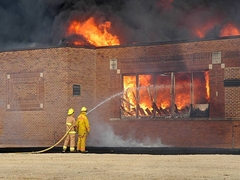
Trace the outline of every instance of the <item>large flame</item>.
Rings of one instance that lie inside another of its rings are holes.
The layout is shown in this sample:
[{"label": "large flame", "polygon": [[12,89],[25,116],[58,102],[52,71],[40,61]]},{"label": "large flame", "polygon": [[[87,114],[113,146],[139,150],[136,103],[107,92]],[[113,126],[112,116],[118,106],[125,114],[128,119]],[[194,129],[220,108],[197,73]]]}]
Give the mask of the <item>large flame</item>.
[{"label": "large flame", "polygon": [[175,90],[175,103],[177,107],[178,110],[185,108],[185,106],[189,106],[191,104],[190,89],[190,84],[191,78],[190,73],[176,73],[175,76],[175,85],[176,83]]},{"label": "large flame", "polygon": [[205,38],[208,33],[213,29],[214,29],[214,27],[220,23],[220,20],[218,18],[214,17],[210,19],[201,24],[195,24],[195,26],[191,28],[192,30],[192,32],[196,37],[201,38]]},{"label": "large flame", "polygon": [[[193,28],[193,34],[199,38],[205,38],[208,32],[210,32],[215,26],[216,25],[220,22],[217,21],[210,21],[206,23],[205,24],[200,26],[196,28]],[[224,25],[220,32],[219,31],[219,36],[222,37],[229,36],[233,36],[240,35],[240,31],[237,27],[237,26],[232,23],[227,23],[229,24]]]},{"label": "large flame", "polygon": [[[188,113],[190,108],[191,104],[208,104],[210,99],[209,78],[209,72],[205,72],[181,73],[175,73],[175,77],[173,80],[171,74],[160,74],[155,76],[147,74],[146,75],[130,76],[124,76],[123,83],[125,93],[123,99],[124,100],[122,104],[123,110],[130,112],[132,115],[136,115],[138,109],[140,116],[148,116],[154,114],[155,109],[159,116],[170,115],[171,108],[175,109],[175,113]],[[173,101],[176,104],[172,104]],[[205,86],[202,85],[205,84]]]},{"label": "large flame", "polygon": [[[99,25],[96,24],[94,19],[95,18],[91,17],[82,23],[77,21],[72,21],[68,29],[67,34],[68,36],[73,35],[79,35],[83,37],[91,44],[95,46],[105,46],[118,45],[121,43],[120,42],[117,36],[111,34],[109,31],[111,28],[111,22],[109,21],[107,21]],[[77,41],[77,40],[73,42],[75,45],[84,45],[81,41]]]},{"label": "large flame", "polygon": [[240,35],[240,30],[236,27],[237,26],[231,23],[229,23],[225,25],[220,32],[220,36],[222,37],[223,36],[231,36]]},{"label": "large flame", "polygon": [[[129,101],[128,108],[129,111],[131,109],[129,108],[133,108],[135,107],[136,101],[136,76],[124,76],[123,82],[124,84],[124,91],[125,91],[123,99],[124,98],[128,103]],[[129,105],[135,105],[132,107],[129,106]]]},{"label": "large flame", "polygon": [[205,74],[205,81],[206,85],[205,83],[206,91],[206,98],[209,103],[210,97],[210,90],[209,77],[209,71],[206,71]]},{"label": "large flame", "polygon": [[163,109],[166,109],[170,107],[171,99],[170,95],[171,79],[170,75],[166,75],[162,74],[164,75],[158,75],[156,78],[156,103],[158,106],[159,107]]},{"label": "large flame", "polygon": [[144,113],[148,113],[146,111],[146,109],[151,109],[152,103],[154,101],[153,99],[153,95],[151,91],[151,86],[153,82],[152,81],[152,76],[150,75],[139,75],[139,104],[141,108],[146,112]]}]

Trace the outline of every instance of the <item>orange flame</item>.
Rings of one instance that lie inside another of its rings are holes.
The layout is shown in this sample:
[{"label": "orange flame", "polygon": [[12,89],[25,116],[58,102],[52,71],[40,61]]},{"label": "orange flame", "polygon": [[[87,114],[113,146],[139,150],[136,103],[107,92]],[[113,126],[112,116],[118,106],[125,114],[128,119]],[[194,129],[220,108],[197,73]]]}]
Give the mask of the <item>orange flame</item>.
[{"label": "orange flame", "polygon": [[[109,31],[111,27],[111,23],[110,21],[106,21],[105,23],[98,25],[95,22],[93,17],[90,17],[89,19],[82,23],[77,21],[73,21],[70,25],[67,32],[68,35],[72,35],[74,34],[83,36],[89,43],[94,45],[97,46],[105,46],[118,45],[121,43],[120,42],[117,36],[112,35]],[[76,45],[82,45],[82,42],[78,41],[74,41],[76,42],[72,42]]]},{"label": "orange flame", "polygon": [[204,71],[206,72],[197,72],[193,73],[193,92],[194,96],[192,104],[205,104],[209,103],[210,97],[210,93],[209,76],[209,71]]},{"label": "orange flame", "polygon": [[209,71],[206,71],[205,74],[206,90],[206,98],[208,102],[210,99],[210,91],[209,78]]},{"label": "orange flame", "polygon": [[180,110],[185,108],[186,105],[190,105],[191,104],[190,99],[190,74],[188,73],[176,73],[175,76],[176,85],[175,88],[175,104],[176,104],[178,109]]},{"label": "orange flame", "polygon": [[156,78],[156,102],[158,106],[159,107],[163,109],[166,109],[170,107],[171,98],[170,95],[170,89],[171,81],[170,76],[166,76],[158,75]]},{"label": "orange flame", "polygon": [[[156,104],[159,109],[158,113],[161,117],[170,113],[170,109],[175,108],[177,113],[184,113],[188,112],[191,104],[205,104],[209,103],[210,96],[209,79],[209,72],[207,71],[205,72],[183,73],[175,73],[174,85],[172,85],[172,79],[170,74],[161,74],[154,77],[153,75],[139,75],[137,80],[137,76],[124,76],[123,80],[125,93],[124,96],[123,107],[128,111],[132,113],[134,108],[135,110],[137,106],[145,113],[140,112],[140,115],[148,115],[153,112],[153,110],[157,108],[152,105]],[[171,99],[174,98],[175,104],[170,104],[172,103]],[[173,86],[174,88],[174,92],[170,93]],[[206,86],[202,86],[203,83]],[[136,112],[134,110],[134,115]]]},{"label": "orange flame", "polygon": [[191,14],[187,14],[186,19],[185,17],[184,21],[190,30],[193,36],[199,38],[205,38],[208,33],[216,27],[220,25],[221,24],[223,15],[219,13],[213,13],[215,14],[210,13],[211,11],[211,9],[207,8],[199,7],[195,9],[193,9],[195,10],[189,13]]},{"label": "orange flame", "polygon": [[195,27],[195,30],[193,27],[193,34],[199,38],[205,38],[206,34],[214,28],[216,24],[218,24],[217,20],[214,20],[207,22],[204,24],[203,24],[200,26]]},{"label": "orange flame", "polygon": [[230,24],[226,24],[220,32],[220,35],[221,37],[225,36],[229,36],[240,35],[240,32],[238,28],[233,24],[229,23]]},{"label": "orange flame", "polygon": [[146,113],[147,113],[146,111],[147,107],[149,109],[151,109],[153,99],[152,98],[153,95],[152,94],[150,86],[152,85],[152,76],[150,75],[139,75],[139,103],[140,107],[142,107],[145,112]]},{"label": "orange flame", "polygon": [[[125,105],[124,109],[125,108],[129,111],[131,111],[131,108],[134,108],[136,103],[136,76],[124,76],[123,82],[124,84],[124,99],[127,100],[130,104]],[[130,105],[134,105],[133,107]]]}]

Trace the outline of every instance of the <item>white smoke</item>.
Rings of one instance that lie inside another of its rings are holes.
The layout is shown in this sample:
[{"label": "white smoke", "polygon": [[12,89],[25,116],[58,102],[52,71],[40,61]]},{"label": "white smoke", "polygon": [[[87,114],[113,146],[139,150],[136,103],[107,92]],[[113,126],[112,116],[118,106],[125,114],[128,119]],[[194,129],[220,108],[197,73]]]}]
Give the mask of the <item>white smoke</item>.
[{"label": "white smoke", "polygon": [[146,136],[142,141],[138,140],[136,140],[133,133],[132,132],[132,136],[127,139],[125,139],[121,136],[116,135],[113,130],[113,128],[109,125],[103,122],[97,122],[93,121],[95,122],[90,122],[91,124],[91,130],[90,135],[89,135],[87,144],[88,146],[99,147],[170,147],[167,145],[162,144],[161,139],[159,138],[152,140],[150,137]]}]

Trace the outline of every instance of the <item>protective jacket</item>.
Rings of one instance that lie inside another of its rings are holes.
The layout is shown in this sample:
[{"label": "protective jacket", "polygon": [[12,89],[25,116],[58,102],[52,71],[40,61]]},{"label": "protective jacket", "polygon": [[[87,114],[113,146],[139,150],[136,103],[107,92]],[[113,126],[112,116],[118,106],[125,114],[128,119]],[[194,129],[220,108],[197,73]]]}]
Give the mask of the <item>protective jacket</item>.
[{"label": "protective jacket", "polygon": [[68,116],[66,120],[66,132],[71,128],[72,128],[69,132],[65,139],[63,147],[63,152],[65,152],[70,141],[70,151],[73,152],[75,151],[75,133],[76,135],[75,126],[76,121],[75,118],[71,115],[72,116]]},{"label": "protective jacket", "polygon": [[86,152],[85,150],[86,146],[86,142],[87,136],[90,131],[90,125],[88,119],[86,115],[86,112],[81,112],[79,116],[78,117],[76,124],[76,128],[77,128],[78,135],[77,150],[81,152]]},{"label": "protective jacket", "polygon": [[67,132],[72,125],[73,127],[74,126],[73,128],[72,126],[72,128],[69,133],[70,134],[75,134],[76,133],[75,129],[75,125],[76,122],[74,117],[72,116],[68,116],[66,120],[66,130]]},{"label": "protective jacket", "polygon": [[86,115],[86,112],[81,112],[79,116],[78,117],[76,124],[76,128],[77,128],[78,135],[82,136],[89,133],[90,131],[90,126],[89,121]]}]

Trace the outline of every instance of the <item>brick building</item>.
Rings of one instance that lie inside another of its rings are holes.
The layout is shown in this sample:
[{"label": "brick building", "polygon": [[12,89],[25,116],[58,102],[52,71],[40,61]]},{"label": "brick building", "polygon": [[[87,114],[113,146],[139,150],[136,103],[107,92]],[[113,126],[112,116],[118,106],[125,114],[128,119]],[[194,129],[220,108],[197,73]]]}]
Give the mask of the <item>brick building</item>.
[{"label": "brick building", "polygon": [[240,148],[240,52],[239,48],[240,42],[239,37],[210,40],[159,43],[143,45],[100,47],[96,48],[64,46],[39,49],[18,50],[0,53],[0,77],[1,81],[0,88],[1,115],[0,128],[0,137],[1,147],[16,147],[51,146],[65,134],[65,120],[68,108],[73,107],[76,111],[75,116],[77,116],[82,106],[86,106],[89,110],[88,115],[90,120],[92,131],[89,137],[89,146],[104,146],[103,139],[107,140],[105,126],[109,127],[114,135],[124,141],[131,139],[140,143],[147,140],[154,142],[160,139],[162,145],[180,147]]}]

